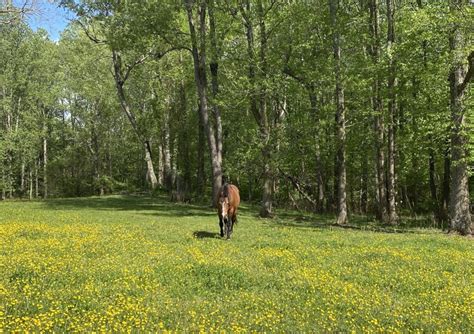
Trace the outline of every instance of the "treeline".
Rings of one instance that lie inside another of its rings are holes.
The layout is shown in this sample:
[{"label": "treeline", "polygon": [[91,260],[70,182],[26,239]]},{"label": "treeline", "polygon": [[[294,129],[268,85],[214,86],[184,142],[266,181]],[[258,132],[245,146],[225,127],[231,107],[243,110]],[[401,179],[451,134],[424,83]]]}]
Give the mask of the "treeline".
[{"label": "treeline", "polygon": [[474,7],[468,0],[425,1],[391,0],[328,1],[228,0],[145,1],[64,0],[57,4],[74,12],[77,17],[57,42],[50,41],[45,31],[34,32],[23,22],[9,18],[11,12],[3,9],[0,30],[0,158],[2,198],[72,196],[166,189],[174,200],[187,201],[211,197],[224,180],[238,184],[243,199],[261,202],[260,216],[271,217],[276,206],[335,213],[339,224],[347,223],[351,213],[375,215],[380,221],[396,225],[405,214],[428,214],[463,234],[473,233],[469,196],[470,170],[473,166],[472,139],[473,101],[470,83],[474,69],[473,37]]}]

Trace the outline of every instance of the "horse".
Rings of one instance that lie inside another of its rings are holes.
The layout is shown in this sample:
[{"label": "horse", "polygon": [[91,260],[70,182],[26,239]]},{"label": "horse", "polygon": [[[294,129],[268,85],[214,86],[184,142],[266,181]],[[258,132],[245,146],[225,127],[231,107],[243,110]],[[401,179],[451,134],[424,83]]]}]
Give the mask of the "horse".
[{"label": "horse", "polygon": [[221,238],[225,236],[229,240],[233,231],[233,226],[237,221],[237,211],[240,201],[239,189],[234,185],[225,183],[220,189],[218,193],[217,200],[217,206],[219,219],[220,233]]}]

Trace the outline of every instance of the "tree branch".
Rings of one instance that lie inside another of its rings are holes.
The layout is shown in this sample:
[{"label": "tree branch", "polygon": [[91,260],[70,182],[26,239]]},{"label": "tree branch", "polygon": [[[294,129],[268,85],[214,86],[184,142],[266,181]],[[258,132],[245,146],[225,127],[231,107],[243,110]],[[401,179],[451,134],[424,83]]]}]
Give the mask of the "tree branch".
[{"label": "tree branch", "polygon": [[285,173],[281,168],[278,168],[278,169],[282,175],[290,180],[296,190],[309,202],[315,207],[317,207],[317,204],[315,200],[311,198],[311,196],[304,191],[300,183],[297,179],[290,175]]},{"label": "tree branch", "polygon": [[92,41],[97,44],[104,44],[108,41],[99,39],[91,33],[84,23],[79,20],[75,20],[75,22],[79,24],[79,25],[82,29],[88,38]]},{"label": "tree branch", "polygon": [[471,51],[471,52],[468,57],[468,69],[465,76],[463,81],[457,88],[457,90],[458,94],[462,94],[465,89],[469,83],[472,77],[474,70],[474,51]]}]

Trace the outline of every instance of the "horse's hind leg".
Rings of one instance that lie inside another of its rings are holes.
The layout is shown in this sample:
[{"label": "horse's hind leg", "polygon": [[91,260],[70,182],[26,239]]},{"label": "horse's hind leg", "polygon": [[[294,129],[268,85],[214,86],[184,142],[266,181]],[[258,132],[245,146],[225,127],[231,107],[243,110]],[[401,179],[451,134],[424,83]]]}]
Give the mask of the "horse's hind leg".
[{"label": "horse's hind leg", "polygon": [[227,239],[230,239],[231,236],[233,231],[233,220],[231,219],[232,220],[228,220],[226,224],[226,231]]}]

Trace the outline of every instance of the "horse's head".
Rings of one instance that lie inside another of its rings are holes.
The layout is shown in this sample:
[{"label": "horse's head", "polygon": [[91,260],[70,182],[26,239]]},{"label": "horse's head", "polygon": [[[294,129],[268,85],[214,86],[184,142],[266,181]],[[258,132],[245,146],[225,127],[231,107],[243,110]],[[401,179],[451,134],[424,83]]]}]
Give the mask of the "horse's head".
[{"label": "horse's head", "polygon": [[226,223],[227,225],[228,220],[229,202],[229,198],[227,197],[221,196],[219,199],[219,212],[225,224]]}]

